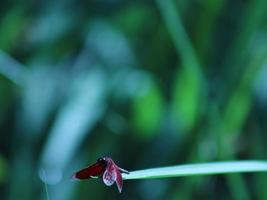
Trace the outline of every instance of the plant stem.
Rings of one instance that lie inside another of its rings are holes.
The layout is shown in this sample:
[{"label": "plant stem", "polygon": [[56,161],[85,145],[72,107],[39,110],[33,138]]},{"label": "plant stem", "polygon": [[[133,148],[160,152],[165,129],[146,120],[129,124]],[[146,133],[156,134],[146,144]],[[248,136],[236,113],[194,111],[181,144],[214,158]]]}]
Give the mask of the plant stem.
[{"label": "plant stem", "polygon": [[123,174],[123,180],[138,179],[149,179],[156,178],[179,177],[185,176],[206,175],[210,175],[223,174],[234,173],[257,172],[267,172],[267,161],[228,161],[224,162],[214,162],[210,163],[192,164],[164,167],[147,169],[135,171],[130,172],[130,174]]}]

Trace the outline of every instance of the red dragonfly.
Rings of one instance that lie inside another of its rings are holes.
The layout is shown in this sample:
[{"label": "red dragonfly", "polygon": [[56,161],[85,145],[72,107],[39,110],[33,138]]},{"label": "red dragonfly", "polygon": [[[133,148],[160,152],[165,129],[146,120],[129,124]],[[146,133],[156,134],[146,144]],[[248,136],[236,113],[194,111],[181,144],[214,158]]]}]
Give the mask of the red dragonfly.
[{"label": "red dragonfly", "polygon": [[107,157],[102,157],[97,160],[97,162],[83,169],[82,169],[74,174],[72,178],[82,180],[84,179],[95,178],[102,176],[103,181],[105,185],[110,186],[114,184],[116,181],[117,188],[121,194],[123,182],[121,173],[125,173],[129,174],[129,172],[117,166],[113,160],[111,158]]}]

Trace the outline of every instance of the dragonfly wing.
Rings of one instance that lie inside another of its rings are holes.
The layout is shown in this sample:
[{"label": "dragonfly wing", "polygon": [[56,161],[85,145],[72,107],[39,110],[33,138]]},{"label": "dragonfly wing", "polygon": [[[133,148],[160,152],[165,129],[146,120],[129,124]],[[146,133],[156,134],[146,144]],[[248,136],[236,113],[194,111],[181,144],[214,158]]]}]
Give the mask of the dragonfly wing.
[{"label": "dragonfly wing", "polygon": [[103,175],[103,181],[105,184],[105,185],[109,186],[113,185],[117,178],[117,175],[115,166],[112,164],[108,164],[108,165]]},{"label": "dragonfly wing", "polygon": [[105,170],[105,166],[104,166],[100,163],[96,163],[92,165],[83,169],[82,169],[74,174],[73,177],[73,178],[77,179],[81,179],[81,180],[83,179],[94,178],[99,176],[102,175]]},{"label": "dragonfly wing", "polygon": [[116,180],[116,184],[119,191],[121,194],[122,190],[123,182],[121,173],[119,169],[116,169],[116,176],[117,176]]}]

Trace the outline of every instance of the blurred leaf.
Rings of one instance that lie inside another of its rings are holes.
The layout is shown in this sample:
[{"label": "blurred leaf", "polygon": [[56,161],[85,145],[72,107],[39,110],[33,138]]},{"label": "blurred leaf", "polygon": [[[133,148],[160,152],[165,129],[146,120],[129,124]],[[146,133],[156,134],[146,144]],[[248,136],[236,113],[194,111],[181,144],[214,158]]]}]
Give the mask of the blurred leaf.
[{"label": "blurred leaf", "polygon": [[225,109],[223,117],[226,134],[233,135],[238,135],[238,132],[241,131],[245,120],[247,117],[252,106],[252,87],[256,79],[258,74],[265,65],[267,56],[267,46],[264,45],[257,49],[258,53],[252,57],[240,79],[240,82],[238,86],[234,91]]},{"label": "blurred leaf", "polygon": [[[210,52],[213,40],[211,40],[214,29],[216,28],[218,16],[219,16],[222,9],[226,1],[222,0],[209,0],[205,1],[201,1],[202,6],[197,9],[200,9],[199,13],[197,13],[198,20],[196,20],[196,28],[194,32],[193,32],[195,39],[194,41],[199,58],[202,62],[203,63],[205,63],[210,62],[208,61],[212,59],[212,56],[214,52]],[[203,65],[203,67],[209,67],[204,65]],[[195,20],[195,16],[194,19],[192,20]]]},{"label": "blurred leaf", "polygon": [[141,90],[145,90],[140,93],[142,94],[137,95],[134,97],[133,108],[134,113],[133,116],[134,124],[137,130],[136,129],[136,134],[146,138],[151,138],[159,133],[160,124],[163,114],[163,101],[162,96],[159,89],[154,81],[151,80],[147,85],[143,84]]},{"label": "blurred leaf", "polygon": [[[247,52],[250,52],[250,44],[252,40],[254,35],[256,34],[259,29],[259,25],[264,21],[267,11],[266,0],[256,0],[254,1],[248,1],[246,5],[246,9],[243,16],[241,16],[241,20],[235,22],[238,28],[238,32],[235,36],[234,40],[231,44],[230,49],[228,49],[226,58],[224,60],[223,66],[232,68],[232,70],[226,70],[230,73],[234,73],[229,76],[230,80],[233,79],[239,75],[237,69],[243,69],[243,62],[247,55]],[[227,81],[228,84],[233,82]]]},{"label": "blurred leaf", "polygon": [[105,76],[101,70],[91,70],[90,73],[86,73],[79,76],[70,90],[70,98],[60,111],[57,117],[46,144],[43,150],[43,153],[41,159],[41,167],[43,167],[47,175],[47,183],[56,183],[61,181],[63,169],[73,156],[79,145],[94,126],[97,121],[102,115],[105,108],[104,100],[105,90]]},{"label": "blurred leaf", "polygon": [[47,67],[47,65],[41,64],[36,62],[31,65],[35,67],[29,70],[26,77],[24,77],[23,82],[23,86],[21,102],[22,106],[20,115],[21,119],[18,123],[20,127],[21,131],[25,131],[26,135],[32,138],[40,136],[47,125],[51,114],[59,104],[64,97],[62,89],[64,80],[63,76],[63,72],[59,68],[55,69],[54,67]]},{"label": "blurred leaf", "polygon": [[0,50],[0,73],[14,83],[18,84],[22,84],[22,80],[27,74],[27,69],[21,64],[9,55],[4,52]]},{"label": "blurred leaf", "polygon": [[182,68],[177,75],[174,85],[173,99],[172,104],[172,111],[177,122],[182,130],[187,131],[189,131],[195,124],[197,120],[200,104],[200,95],[199,97],[200,90],[200,86],[198,80],[193,71],[187,68]]},{"label": "blurred leaf", "polygon": [[120,66],[125,66],[132,65],[135,61],[135,59],[133,53],[128,42],[128,41],[123,34],[112,26],[112,25],[105,21],[99,20],[95,20],[91,25],[87,40],[87,44],[96,51],[101,59],[109,65],[107,66],[113,66],[117,68]]},{"label": "blurred leaf", "polygon": [[228,103],[227,109],[224,116],[225,130],[228,134],[232,134],[236,135],[235,131],[240,131],[242,127],[243,123],[246,118],[251,107],[251,95],[245,90],[238,90],[240,91],[236,91],[234,95],[232,97],[229,104]]},{"label": "blurred leaf", "polygon": [[152,27],[155,22],[153,21],[155,17],[155,16],[151,7],[146,5],[147,4],[139,3],[138,3],[133,4],[133,5],[121,10],[121,11],[117,13],[115,20],[117,20],[115,22],[119,27],[125,33],[134,39],[135,39],[136,34],[139,34],[144,31],[143,28],[144,27],[148,26]]},{"label": "blurred leaf", "polygon": [[21,7],[17,6],[16,9],[13,9],[4,16],[5,17],[0,20],[0,36],[1,34],[0,41],[0,49],[2,49],[6,51],[8,51],[12,48],[16,41],[18,37],[21,33],[26,23],[26,18],[24,12]]},{"label": "blurred leaf", "polygon": [[[234,158],[237,150],[233,143],[236,142],[236,137],[241,133],[246,119],[252,106],[252,86],[255,78],[259,71],[264,65],[266,61],[266,46],[264,45],[257,49],[258,53],[252,57],[240,79],[239,85],[235,89],[223,113],[222,125],[223,131],[222,144],[221,148],[222,154],[222,159]],[[234,199],[240,200],[249,199],[249,193],[246,186],[244,179],[239,175],[232,175],[227,177],[228,183],[233,195]]]},{"label": "blurred leaf", "polygon": [[[75,23],[74,21],[78,15],[76,16],[69,13],[65,10],[60,7],[54,6],[56,7],[50,7],[48,6],[47,10],[36,17],[34,19],[30,25],[31,25],[28,30],[28,33],[27,38],[30,45],[50,45],[54,43],[62,38],[64,38],[64,35],[70,32],[73,27]],[[70,41],[65,41],[66,43]]]},{"label": "blurred leaf", "polygon": [[199,62],[195,51],[188,35],[182,23],[182,21],[179,15],[177,10],[175,10],[175,6],[171,0],[157,0],[158,7],[160,11],[164,21],[173,40],[178,55],[181,56],[182,62],[182,67],[190,68],[195,71],[194,75],[196,74],[198,77],[202,82],[201,83],[200,81],[201,85],[204,80],[200,63]]},{"label": "blurred leaf", "polygon": [[175,79],[173,96],[173,108],[174,114],[181,128],[185,131],[189,131],[195,123],[200,101],[202,100],[202,94],[205,89],[205,83],[206,81],[196,54],[189,38],[185,30],[177,10],[175,10],[175,6],[171,0],[157,0],[158,7],[162,15],[164,21],[171,35],[178,54],[181,56],[182,63],[181,65],[182,69]]}]

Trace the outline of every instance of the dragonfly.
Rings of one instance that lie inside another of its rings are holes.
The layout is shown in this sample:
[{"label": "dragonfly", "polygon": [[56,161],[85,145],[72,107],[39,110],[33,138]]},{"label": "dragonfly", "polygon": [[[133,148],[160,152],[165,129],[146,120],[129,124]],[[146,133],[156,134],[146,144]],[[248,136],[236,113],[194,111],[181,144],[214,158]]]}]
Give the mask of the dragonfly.
[{"label": "dragonfly", "polygon": [[122,192],[123,181],[122,177],[122,173],[124,173],[129,174],[130,172],[117,166],[113,160],[109,157],[102,157],[98,159],[97,158],[97,162],[91,165],[76,172],[72,177],[72,178],[80,180],[84,180],[85,179],[102,177],[102,179],[105,185],[110,186],[114,184],[116,182],[117,187],[120,193]]}]

